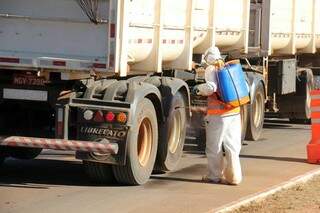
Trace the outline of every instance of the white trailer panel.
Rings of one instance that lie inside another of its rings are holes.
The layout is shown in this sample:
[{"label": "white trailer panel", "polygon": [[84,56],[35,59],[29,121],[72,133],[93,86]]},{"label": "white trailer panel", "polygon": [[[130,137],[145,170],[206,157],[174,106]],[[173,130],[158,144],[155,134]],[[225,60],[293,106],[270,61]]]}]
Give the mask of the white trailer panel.
[{"label": "white trailer panel", "polygon": [[[75,61],[82,62],[82,68],[86,69],[87,63],[91,62],[105,64],[108,62],[109,43],[108,36],[109,30],[108,23],[94,24],[90,22],[75,0],[57,0],[53,1],[47,0],[1,0],[0,5],[0,57],[10,57],[19,59],[30,60],[32,66],[41,67],[50,67],[48,63],[40,63],[41,60],[57,60],[64,61],[68,64]],[[109,5],[107,0],[100,0],[99,15],[102,20],[109,20]],[[80,62],[78,66],[72,66],[73,69],[81,69]]]},{"label": "white trailer panel", "polygon": [[320,0],[285,0],[279,1],[275,0],[271,0],[270,23],[270,35],[269,54],[292,55],[298,52],[303,53],[314,53],[316,50],[316,46],[320,45],[318,40],[320,27],[319,22]]},{"label": "white trailer panel", "polygon": [[[128,40],[128,50],[121,54],[128,54],[128,61],[133,70],[148,71],[156,71],[161,72],[162,67],[173,69],[186,69],[190,70],[192,65],[191,61],[193,53],[204,53],[206,49],[214,45],[218,46],[223,51],[240,51],[247,54],[248,48],[249,16],[250,10],[250,0],[177,0],[173,1],[169,0],[134,0],[127,3],[122,1],[118,2],[122,5],[120,12],[122,17],[127,17],[119,31],[123,32],[121,36],[122,41]],[[119,65],[120,69],[120,75],[126,75],[127,70],[126,63],[122,61]]]},{"label": "white trailer panel", "polygon": [[[123,76],[127,75],[127,62],[133,70],[150,71],[162,71],[162,65],[168,68],[191,69],[193,53],[203,53],[206,49],[215,44],[225,51],[240,49],[244,54],[247,50],[249,11],[249,0],[189,0],[134,0],[130,1],[120,0],[100,0],[98,16],[106,22],[97,25],[90,22],[88,18],[78,5],[76,0],[2,0],[0,4],[0,55],[14,58],[2,62],[10,65],[15,58],[22,59],[29,62],[20,65],[42,68],[57,68],[54,64],[63,65],[64,62],[69,67],[61,66],[61,68],[80,69],[90,68],[90,62],[110,64],[115,60],[115,72]],[[110,30],[116,23],[116,38],[112,38]],[[59,63],[51,63],[52,59]]]},{"label": "white trailer panel", "polygon": [[[163,68],[178,69],[192,69],[192,56],[195,52],[200,54],[213,45],[218,46],[223,52],[238,51],[245,55],[248,51],[248,45],[250,6],[250,0],[130,0],[99,0],[98,15],[100,23],[96,24],[90,22],[88,18],[75,0],[2,0],[0,4],[0,59],[4,56],[13,58],[0,61],[2,65],[10,66],[19,58],[20,65],[41,68],[57,68],[73,70],[79,70],[98,69],[102,71],[113,71],[125,77],[129,71],[153,71],[161,72]],[[290,55],[297,53],[314,53],[320,46],[320,0],[271,0],[269,40],[269,54]]]}]

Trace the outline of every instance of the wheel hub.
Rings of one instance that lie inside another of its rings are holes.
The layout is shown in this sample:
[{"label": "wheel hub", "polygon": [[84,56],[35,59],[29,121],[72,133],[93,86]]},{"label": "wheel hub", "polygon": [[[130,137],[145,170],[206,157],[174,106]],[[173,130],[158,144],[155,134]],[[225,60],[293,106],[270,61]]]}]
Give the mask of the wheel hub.
[{"label": "wheel hub", "polygon": [[169,147],[169,150],[172,154],[175,153],[179,145],[181,139],[182,123],[182,118],[179,110],[176,110],[174,114],[172,120],[173,118],[173,124],[169,130],[169,139],[168,143]]},{"label": "wheel hub", "polygon": [[261,105],[265,103],[263,103],[263,98],[261,94],[259,94],[256,96],[256,100],[253,105],[253,110],[254,114],[253,121],[255,127],[259,127],[260,123],[261,123],[262,117],[264,112],[262,112],[263,106]]},{"label": "wheel hub", "polygon": [[153,132],[151,123],[149,119],[147,118],[145,118],[141,123],[141,124],[139,128],[138,139],[138,144],[137,142],[138,148],[137,146],[138,156],[139,162],[142,167],[146,166],[148,162],[151,155],[152,146],[152,142],[153,138],[152,139]]}]

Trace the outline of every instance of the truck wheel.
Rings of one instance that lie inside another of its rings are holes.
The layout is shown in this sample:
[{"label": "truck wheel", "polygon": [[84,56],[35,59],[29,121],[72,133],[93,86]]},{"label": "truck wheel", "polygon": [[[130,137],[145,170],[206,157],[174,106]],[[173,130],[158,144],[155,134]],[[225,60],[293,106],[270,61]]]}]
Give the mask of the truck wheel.
[{"label": "truck wheel", "polygon": [[264,118],[265,102],[264,89],[262,83],[258,83],[260,84],[257,86],[255,94],[253,98],[253,102],[248,108],[248,116],[249,114],[247,130],[245,139],[255,141],[259,139],[261,135],[263,128]]},{"label": "truck wheel", "polygon": [[289,118],[290,122],[295,123],[302,124],[306,124],[310,123],[311,113],[311,100],[310,91],[312,90],[313,86],[313,75],[311,70],[304,70],[304,72],[299,72],[298,74],[298,78],[296,82],[296,85],[297,89],[296,94],[290,99],[291,101],[287,104],[294,103],[296,104],[292,105],[293,112]]},{"label": "truck wheel", "polygon": [[245,139],[248,123],[248,105],[243,105],[243,107],[242,105],[240,109],[241,121],[241,138],[243,142]]},{"label": "truck wheel", "polygon": [[155,168],[154,171],[170,171],[174,169],[178,164],[180,159],[183,152],[183,148],[186,136],[186,106],[184,97],[179,91],[173,98],[171,104],[168,119],[169,120],[159,127],[161,133],[159,136],[159,143]]},{"label": "truck wheel", "polygon": [[95,182],[100,183],[111,183],[115,182],[115,178],[112,170],[112,166],[107,164],[95,162],[85,161],[83,161],[83,163],[85,170],[86,173],[90,178],[92,180]]},{"label": "truck wheel", "polygon": [[146,183],[150,177],[154,166],[157,152],[158,140],[158,128],[157,117],[153,103],[148,99],[144,98],[137,106],[135,116],[133,117],[134,121],[133,122],[132,129],[129,134],[129,137],[127,151],[127,160],[125,166],[113,166],[113,170],[116,180],[120,183],[131,185],[140,185]]},{"label": "truck wheel", "polygon": [[34,148],[16,147],[10,147],[9,149],[9,153],[10,157],[11,157],[23,160],[30,160],[36,158],[41,153],[42,149],[40,148]]}]

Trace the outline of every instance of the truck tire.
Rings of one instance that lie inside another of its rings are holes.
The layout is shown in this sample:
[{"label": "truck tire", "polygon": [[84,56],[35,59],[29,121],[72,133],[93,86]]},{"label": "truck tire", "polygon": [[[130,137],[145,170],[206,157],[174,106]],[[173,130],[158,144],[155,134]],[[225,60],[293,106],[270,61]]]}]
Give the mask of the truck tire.
[{"label": "truck tire", "polygon": [[264,87],[262,83],[258,83],[255,94],[253,98],[253,102],[252,104],[248,106],[248,122],[245,139],[248,140],[257,141],[260,137],[263,129],[264,119],[265,102]]},{"label": "truck tire", "polygon": [[240,109],[241,123],[241,140],[244,141],[245,139],[248,123],[248,105],[243,105],[243,107],[242,105]]},{"label": "truck tire", "polygon": [[125,166],[113,166],[113,170],[116,180],[120,183],[130,185],[141,185],[147,182],[153,170],[156,158],[157,153],[158,139],[158,128],[157,115],[153,103],[149,99],[145,98],[137,105],[131,132],[130,130],[127,151],[127,158]]},{"label": "truck tire", "polygon": [[9,153],[10,157],[17,158],[15,159],[27,160],[31,160],[37,157],[41,153],[42,149],[40,148],[35,148],[17,147],[10,147],[9,149]]},{"label": "truck tire", "polygon": [[297,90],[295,95],[294,96],[290,96],[289,104],[295,103],[292,107],[292,112],[289,118],[290,122],[294,123],[303,124],[310,124],[311,120],[310,121],[311,115],[311,100],[310,91],[312,90],[313,86],[313,75],[311,70],[307,69],[308,70],[302,70],[304,71],[298,73],[298,77],[296,82],[296,86]]},{"label": "truck tire", "polygon": [[95,162],[87,161],[83,161],[84,168],[86,173],[90,178],[93,181],[97,183],[113,183],[115,182],[115,178],[112,170],[112,166],[107,164]]},{"label": "truck tire", "polygon": [[172,171],[178,164],[183,152],[183,149],[186,136],[186,123],[187,125],[186,105],[184,97],[179,91],[172,99],[168,117],[166,122],[161,125],[159,129],[162,132],[159,135],[159,143],[158,147],[157,158],[155,167],[154,171]]}]

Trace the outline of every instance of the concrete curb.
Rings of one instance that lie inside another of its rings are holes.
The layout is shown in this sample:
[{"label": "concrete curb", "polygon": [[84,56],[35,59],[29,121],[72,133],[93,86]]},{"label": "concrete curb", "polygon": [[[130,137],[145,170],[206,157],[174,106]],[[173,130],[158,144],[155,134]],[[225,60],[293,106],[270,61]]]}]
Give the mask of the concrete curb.
[{"label": "concrete curb", "polygon": [[276,193],[282,190],[284,190],[292,187],[299,184],[304,183],[310,180],[316,176],[320,175],[320,169],[316,169],[301,175],[293,178],[288,181],[282,183],[272,187],[266,190],[250,195],[238,200],[225,205],[216,209],[214,209],[207,212],[226,213],[235,210],[243,206],[248,206],[251,202],[256,201],[254,202],[260,201],[267,198],[267,197]]}]

